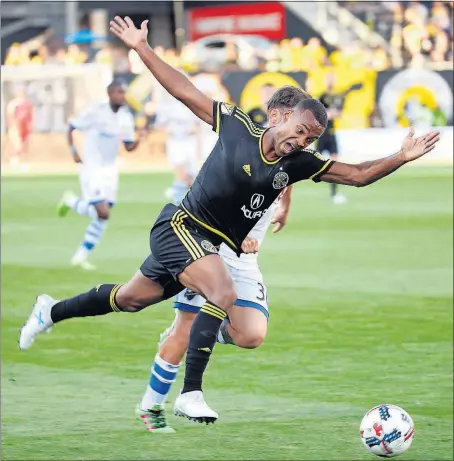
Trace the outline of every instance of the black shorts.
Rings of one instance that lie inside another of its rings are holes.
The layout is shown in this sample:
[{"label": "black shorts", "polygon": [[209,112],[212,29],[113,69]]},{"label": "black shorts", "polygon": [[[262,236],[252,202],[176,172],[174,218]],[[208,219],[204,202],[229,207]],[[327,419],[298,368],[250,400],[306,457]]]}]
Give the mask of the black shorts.
[{"label": "black shorts", "polygon": [[141,266],[140,270],[144,276],[160,284],[164,289],[164,299],[168,299],[183,290],[184,286],[179,283],[178,276],[191,263],[207,255],[218,253],[220,241],[213,241],[213,237],[197,227],[184,211],[172,204],[168,204],[162,210],[150,232],[150,243],[151,253]]},{"label": "black shorts", "polygon": [[321,153],[323,154],[323,151],[327,151],[331,154],[338,154],[338,147],[335,133],[331,133],[329,129],[327,129],[323,135],[322,135],[318,141],[317,150]]}]

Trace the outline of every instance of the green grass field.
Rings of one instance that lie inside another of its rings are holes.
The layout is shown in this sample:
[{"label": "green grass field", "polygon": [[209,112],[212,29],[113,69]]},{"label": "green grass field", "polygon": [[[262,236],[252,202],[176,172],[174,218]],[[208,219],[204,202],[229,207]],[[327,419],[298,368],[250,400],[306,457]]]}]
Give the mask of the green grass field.
[{"label": "green grass field", "polygon": [[[250,351],[217,345],[204,382],[206,399],[221,415],[215,426],[202,426],[169,415],[170,422],[177,431],[174,435],[149,434],[134,417],[134,408],[145,388],[159,333],[173,320],[170,301],[137,314],[113,314],[99,318],[65,321],[25,352],[17,349],[18,330],[28,315],[36,295],[43,292],[64,298],[87,290],[100,283],[127,281],[148,253],[148,231],[164,201],[162,192],[171,179],[168,175],[123,175],[120,197],[106,235],[93,258],[100,271],[88,274],[67,266],[88,221],[74,214],[59,220],[53,210],[64,188],[77,188],[76,177],[2,178],[2,460],[345,460],[374,459],[361,445],[358,426],[366,410],[384,401],[402,406],[412,415],[417,429],[413,446],[402,460],[453,460],[453,397],[452,300],[453,294],[452,173],[449,168],[408,168],[370,188],[345,190],[350,202],[342,207],[328,203],[328,185],[302,184],[295,191],[290,223],[280,235],[269,235],[261,253],[261,265],[269,291],[271,314],[268,337],[260,349]],[[181,375],[171,395],[172,403],[181,382]]]}]

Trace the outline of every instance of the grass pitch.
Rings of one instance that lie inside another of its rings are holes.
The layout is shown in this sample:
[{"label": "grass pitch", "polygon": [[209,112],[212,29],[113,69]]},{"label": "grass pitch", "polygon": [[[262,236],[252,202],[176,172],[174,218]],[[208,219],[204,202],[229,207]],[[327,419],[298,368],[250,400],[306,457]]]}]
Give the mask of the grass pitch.
[{"label": "grass pitch", "polygon": [[[217,425],[205,427],[169,415],[170,424],[178,431],[173,435],[150,435],[134,417],[133,410],[146,386],[159,334],[173,320],[170,301],[137,314],[114,314],[94,319],[71,320],[58,325],[50,335],[41,336],[29,351],[19,351],[16,342],[20,326],[28,316],[36,295],[44,292],[60,298],[71,296],[104,282],[126,282],[148,254],[148,231],[164,202],[163,191],[171,179],[168,175],[122,176],[119,201],[104,239],[93,257],[100,270],[91,274],[70,268],[68,263],[89,221],[74,214],[59,220],[53,210],[64,188],[77,188],[76,177],[2,178],[2,459],[9,460],[260,460],[342,460],[375,459],[361,447],[358,426],[366,410],[382,402],[393,403],[405,408],[415,420],[416,434],[412,449],[400,459],[429,460],[452,460],[453,407],[452,292],[453,264],[452,205],[452,171],[441,168],[408,168],[369,188],[344,190],[350,201],[346,206],[333,206],[328,202],[328,185],[301,184],[295,190],[290,222],[281,234],[268,236],[261,253],[261,265],[269,291],[271,313],[268,338],[255,352],[218,345],[205,378],[206,399],[221,414]],[[183,376],[171,394],[172,402]]]}]

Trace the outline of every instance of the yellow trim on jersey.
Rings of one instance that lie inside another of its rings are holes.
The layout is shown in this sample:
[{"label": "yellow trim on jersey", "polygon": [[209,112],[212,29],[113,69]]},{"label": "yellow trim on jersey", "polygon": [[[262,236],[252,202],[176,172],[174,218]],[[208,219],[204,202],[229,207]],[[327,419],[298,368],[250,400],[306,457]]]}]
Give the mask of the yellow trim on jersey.
[{"label": "yellow trim on jersey", "polygon": [[232,240],[228,238],[225,234],[210,226],[201,221],[195,217],[182,205],[180,205],[188,215],[189,217],[200,225],[208,230],[213,233],[221,237],[224,241],[229,243],[233,248],[237,248],[237,247],[233,242]]},{"label": "yellow trim on jersey", "polygon": [[272,165],[276,164],[277,163],[281,160],[282,156],[277,159],[273,161],[271,161],[267,160],[263,153],[262,146],[262,144],[263,136],[266,130],[262,132],[262,133],[259,140],[259,149],[262,160],[265,164]]},{"label": "yellow trim on jersey", "polygon": [[215,131],[218,135],[219,134],[220,128],[220,114],[221,110],[220,107],[221,103],[220,102],[216,102],[216,108],[215,121],[216,119]]},{"label": "yellow trim on jersey", "polygon": [[243,123],[246,122],[247,126],[256,134],[254,135],[259,135],[265,130],[261,128],[260,128],[255,124],[254,123],[249,116],[238,108],[237,109],[235,113],[235,116],[241,116],[239,117],[238,117]]},{"label": "yellow trim on jersey", "polygon": [[111,291],[109,299],[110,303],[110,306],[114,312],[121,312],[120,308],[116,305],[115,300],[115,296],[117,292],[122,285],[120,284],[116,284]]},{"label": "yellow trim on jersey", "polygon": [[330,158],[322,167],[320,170],[308,178],[311,179],[312,179],[324,171],[331,162],[332,164],[332,160]]},{"label": "yellow trim on jersey", "polygon": [[186,229],[184,225],[182,224],[182,220],[187,216],[179,209],[173,216],[170,222],[170,224],[175,233],[181,242],[185,247],[194,261],[204,256],[204,254],[196,242]]},{"label": "yellow trim on jersey", "polygon": [[245,126],[251,135],[255,137],[260,137],[262,133],[265,130],[261,130],[257,128],[259,127],[254,126],[252,122],[248,116],[244,115],[243,115],[239,111],[235,112],[234,117],[241,121]]}]

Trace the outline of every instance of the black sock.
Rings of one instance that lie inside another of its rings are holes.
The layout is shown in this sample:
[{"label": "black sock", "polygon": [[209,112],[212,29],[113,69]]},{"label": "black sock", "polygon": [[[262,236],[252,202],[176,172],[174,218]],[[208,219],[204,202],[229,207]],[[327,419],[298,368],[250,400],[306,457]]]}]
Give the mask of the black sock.
[{"label": "black sock", "polygon": [[202,390],[202,382],[203,374],[209,361],[212,351],[215,345],[218,332],[221,324],[226,315],[224,311],[212,303],[207,301],[201,309],[194,321],[191,329],[186,359],[186,364],[184,382],[182,393],[198,390]]},{"label": "black sock", "polygon": [[87,292],[59,302],[52,307],[51,312],[51,317],[54,324],[66,319],[77,317],[82,317],[103,315],[112,312],[121,312],[120,308],[115,304],[115,294],[122,285],[106,284],[101,284]]},{"label": "black sock", "polygon": [[337,185],[338,184],[331,183],[330,186],[331,193],[331,197],[334,197],[336,195]]}]

